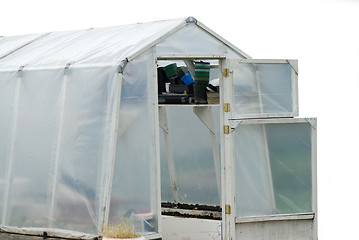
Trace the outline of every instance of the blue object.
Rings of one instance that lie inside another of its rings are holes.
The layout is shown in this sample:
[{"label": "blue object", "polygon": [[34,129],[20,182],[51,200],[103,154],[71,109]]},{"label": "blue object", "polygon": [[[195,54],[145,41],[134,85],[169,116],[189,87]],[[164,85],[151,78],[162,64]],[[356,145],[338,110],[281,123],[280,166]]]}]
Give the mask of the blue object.
[{"label": "blue object", "polygon": [[185,85],[189,85],[195,82],[194,81],[194,80],[190,73],[188,73],[184,75],[181,79],[185,84]]}]

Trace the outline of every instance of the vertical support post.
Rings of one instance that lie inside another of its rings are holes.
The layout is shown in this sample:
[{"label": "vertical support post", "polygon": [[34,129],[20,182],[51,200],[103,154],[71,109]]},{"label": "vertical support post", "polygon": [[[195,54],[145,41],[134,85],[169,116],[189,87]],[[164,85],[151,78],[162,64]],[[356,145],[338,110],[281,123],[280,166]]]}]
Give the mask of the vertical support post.
[{"label": "vertical support post", "polygon": [[67,84],[68,80],[69,70],[70,64],[67,64],[64,70],[64,77],[62,85],[60,92],[59,104],[58,106],[59,110],[59,115],[58,119],[56,133],[57,131],[57,137],[55,150],[54,163],[54,170],[51,191],[52,189],[51,197],[50,206],[50,210],[49,217],[50,215],[49,227],[54,227],[56,206],[57,192],[57,188],[59,176],[58,177],[60,165],[59,167],[61,150],[63,144],[62,141],[63,125],[64,117],[64,113],[66,98]]},{"label": "vertical support post", "polygon": [[9,207],[10,196],[11,192],[13,168],[14,157],[16,140],[18,120],[19,105],[19,101],[21,90],[21,86],[23,71],[24,66],[21,66],[18,71],[17,79],[16,80],[15,93],[13,102],[12,107],[13,111],[12,118],[12,127],[10,132],[9,145],[9,149],[7,161],[6,174],[4,193],[3,204],[3,209],[1,225],[7,225],[7,218]]},{"label": "vertical support post", "polygon": [[[312,125],[311,134],[312,154],[311,159],[312,157],[312,210],[315,214],[314,213],[313,226],[313,240],[317,240],[318,238],[318,212],[317,187],[317,129]],[[317,126],[316,122],[316,118],[315,121],[315,126]]]},{"label": "vertical support post", "polygon": [[111,128],[110,143],[109,156],[109,160],[106,171],[105,188],[104,193],[104,197],[101,208],[101,213],[99,214],[99,218],[98,230],[101,230],[101,227],[108,224],[109,215],[111,199],[112,189],[112,185],[116,156],[117,138],[118,140],[119,122],[120,104],[121,96],[122,82],[123,74],[119,73],[115,75],[115,89],[113,102],[111,112]]},{"label": "vertical support post", "polygon": [[222,70],[221,73],[221,84],[220,89],[222,89],[221,94],[221,124],[223,127],[221,130],[221,140],[223,144],[221,146],[221,196],[222,218],[222,240],[230,240],[235,239],[235,216],[236,212],[235,208],[235,192],[234,157],[233,142],[234,140],[233,135],[229,130],[226,134],[224,130],[225,126],[230,126],[230,120],[232,117],[232,111],[224,112],[224,103],[228,103],[233,104],[233,72],[229,71],[229,75],[223,76],[224,68],[230,69],[230,61],[224,61],[226,62],[221,61],[220,66]]},{"label": "vertical support post", "polygon": [[162,106],[160,107],[159,108],[159,124],[160,126],[163,130],[165,145],[167,161],[168,161],[168,165],[170,178],[172,189],[174,202],[178,203],[178,189],[176,181],[175,174],[173,156],[172,150],[170,142],[167,118],[166,107]]},{"label": "vertical support post", "polygon": [[156,186],[156,188],[152,190],[155,191],[151,197],[151,212],[155,212],[156,209],[156,214],[158,225],[157,232],[160,233],[162,232],[161,209],[161,177],[160,172],[161,174],[160,161],[160,147],[159,118],[158,95],[158,87],[157,80],[158,82],[157,70],[157,66],[156,51],[154,46],[152,50],[153,64],[152,70],[153,72],[153,78],[148,80],[153,84],[153,91],[152,95],[153,103],[154,117],[154,124],[153,129],[154,127],[155,143],[155,163],[154,161],[155,166],[153,166],[155,169],[155,176],[152,177],[152,181],[151,186]]}]

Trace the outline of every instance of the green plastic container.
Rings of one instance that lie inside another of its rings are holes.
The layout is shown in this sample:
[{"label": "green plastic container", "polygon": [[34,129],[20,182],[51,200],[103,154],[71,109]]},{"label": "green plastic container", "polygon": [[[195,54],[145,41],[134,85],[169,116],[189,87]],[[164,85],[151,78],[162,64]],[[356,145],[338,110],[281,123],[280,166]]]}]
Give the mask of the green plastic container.
[{"label": "green plastic container", "polygon": [[[200,81],[203,83],[199,84],[201,85],[208,85],[210,74],[210,64],[206,62],[198,62],[200,63],[195,63],[195,83]],[[202,81],[208,82],[206,83],[202,82]]]},{"label": "green plastic container", "polygon": [[164,71],[165,71],[167,77],[170,78],[174,76],[178,73],[177,68],[177,64],[175,63],[171,64],[170,64],[164,67]]}]

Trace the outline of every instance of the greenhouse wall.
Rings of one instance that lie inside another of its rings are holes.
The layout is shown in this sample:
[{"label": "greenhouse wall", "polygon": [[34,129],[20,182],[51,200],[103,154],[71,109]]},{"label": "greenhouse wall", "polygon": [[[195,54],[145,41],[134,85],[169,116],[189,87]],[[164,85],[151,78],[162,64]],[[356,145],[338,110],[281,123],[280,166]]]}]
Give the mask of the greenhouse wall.
[{"label": "greenhouse wall", "polygon": [[[138,232],[158,232],[158,218],[157,193],[161,190],[157,188],[157,166],[155,134],[155,113],[154,108],[155,104],[153,75],[155,70],[154,65],[154,57],[152,50],[145,53],[128,63],[123,76],[118,127],[116,154],[110,210],[109,221],[114,223],[124,221],[133,221]],[[143,226],[136,221],[136,217],[140,218],[142,216],[147,216],[146,222]]]},{"label": "greenhouse wall", "polygon": [[92,233],[96,233],[99,225],[104,183],[105,167],[109,158],[111,113],[108,109],[112,109],[115,71],[112,67],[53,69],[33,69],[29,67],[13,74],[2,73],[1,90],[8,93],[0,95],[1,102],[11,103],[1,111],[1,126],[3,146],[7,146],[2,151],[3,156],[1,160],[6,174],[2,174],[3,182],[1,224],[20,227],[53,227]]}]

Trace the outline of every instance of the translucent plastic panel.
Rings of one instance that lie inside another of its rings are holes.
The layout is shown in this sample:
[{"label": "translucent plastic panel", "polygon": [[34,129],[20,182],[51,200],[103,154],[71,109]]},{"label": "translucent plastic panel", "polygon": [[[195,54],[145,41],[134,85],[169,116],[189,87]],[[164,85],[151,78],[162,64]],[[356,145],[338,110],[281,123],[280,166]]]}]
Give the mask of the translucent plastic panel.
[{"label": "translucent plastic panel", "polygon": [[[191,107],[187,106],[181,107],[167,107],[167,117],[169,132],[170,145],[172,149],[176,181],[178,186],[178,197],[180,202],[185,203],[215,205],[219,205],[220,201],[217,188],[216,176],[213,156],[211,139],[209,130],[194,113]],[[169,181],[169,172],[167,163],[166,150],[162,129],[160,129],[161,143],[161,167],[162,189],[162,201],[173,201],[172,188]],[[219,107],[213,107],[215,110],[213,115],[216,125],[216,132],[219,133]],[[217,141],[219,149],[219,134],[217,134]]]},{"label": "translucent plastic panel", "polygon": [[257,63],[240,63],[236,61],[232,61],[233,79],[234,104],[235,111],[242,117],[246,117],[251,116],[256,117],[267,114],[285,116],[297,116],[298,114],[296,74],[294,73],[290,64],[266,63],[267,64]]},{"label": "translucent plastic panel", "polygon": [[41,36],[41,34],[31,34],[29,35],[12,36],[6,37],[0,37],[0,58],[1,58],[12,52],[17,49],[20,48],[29,43],[35,39]]},{"label": "translucent plastic panel", "polygon": [[4,224],[13,226],[24,227],[40,227],[48,226],[48,206],[47,201],[49,182],[51,178],[51,162],[55,128],[56,128],[56,107],[60,91],[59,89],[63,76],[63,71],[59,70],[55,71],[38,71],[24,70],[20,79],[12,79],[15,86],[8,94],[13,96],[13,99],[6,99],[6,103],[12,106],[9,116],[12,122],[8,125],[10,133],[3,136],[8,150],[6,157],[7,160],[6,171],[9,176],[6,180],[6,185],[5,190],[9,189],[4,200],[4,208],[7,201],[7,213],[5,219]]},{"label": "translucent plastic panel", "polygon": [[116,68],[109,67],[78,68],[45,70],[24,69],[21,74],[0,72],[0,100],[1,114],[0,127],[1,134],[0,161],[3,167],[0,172],[2,224],[20,227],[52,227],[91,233],[96,233],[100,225],[101,205],[104,195],[104,181],[109,160],[112,114],[114,99],[115,79],[117,75]]},{"label": "translucent plastic panel", "polygon": [[4,196],[5,187],[6,183],[6,172],[8,160],[9,152],[9,140],[11,132],[10,129],[10,124],[12,121],[12,105],[14,98],[14,91],[16,84],[16,80],[17,76],[16,72],[0,72],[0,125],[0,136],[2,136],[0,139],[0,201],[0,222],[1,224],[3,214]]},{"label": "translucent plastic panel", "polygon": [[237,216],[247,216],[312,212],[312,170],[311,166],[312,162],[311,156],[312,150],[312,126],[308,123],[278,123],[276,124],[240,124],[234,132],[235,136],[236,190],[236,196]]},{"label": "translucent plastic panel", "polygon": [[90,233],[96,233],[100,223],[101,204],[104,197],[104,184],[109,158],[111,129],[112,107],[114,100],[115,79],[117,74],[113,68],[107,67],[101,68],[74,68],[69,70],[67,82],[63,81],[62,90],[62,95],[60,109],[63,108],[63,114],[59,116],[59,126],[60,137],[57,137],[57,145],[58,163],[54,162],[54,168],[52,171],[52,177],[56,176],[57,170],[57,186],[55,190],[56,201],[54,217],[54,225],[59,228],[74,230]]},{"label": "translucent plastic panel", "polygon": [[[18,67],[22,65],[33,66],[61,66],[65,67],[67,63],[88,65],[98,63],[111,65],[116,64],[135,53],[147,47],[152,43],[173,29],[180,25],[184,25],[185,19],[173,19],[175,20],[161,21],[148,23],[127,25],[113,27],[89,29],[77,31],[55,32],[43,36],[27,46],[13,53],[4,59],[0,59],[0,66],[11,66]],[[1,55],[1,43],[0,41],[0,57]]]},{"label": "translucent plastic panel", "polygon": [[[4,58],[0,60],[0,66],[5,67],[16,67],[18,68],[23,65],[29,66],[33,66],[40,62],[46,61],[46,65],[55,66],[59,66],[65,67],[72,59],[65,55],[63,55],[61,61],[58,58],[56,62],[52,56],[57,52],[61,50],[69,44],[70,44],[86,32],[87,31],[84,30],[78,31],[58,32],[46,34],[40,37],[35,41],[21,48]],[[73,55],[77,54],[73,51],[67,55],[73,54]]]},{"label": "translucent plastic panel", "polygon": [[157,46],[156,50],[158,55],[165,54],[179,54],[183,55],[186,54],[197,55],[195,54],[204,55],[218,55],[229,54],[233,58],[243,58],[243,57],[229,48],[222,42],[213,37],[195,24],[189,24],[184,27],[169,37],[160,42]]},{"label": "translucent plastic panel", "polygon": [[114,171],[110,212],[110,222],[132,221],[137,232],[157,232],[158,223],[157,206],[159,199],[157,199],[157,191],[161,191],[157,187],[157,167],[155,151],[156,147],[155,145],[154,100],[153,96],[154,90],[153,82],[154,66],[154,56],[150,54],[146,54],[127,64],[123,79],[119,120],[119,131],[117,137],[116,159]]}]

